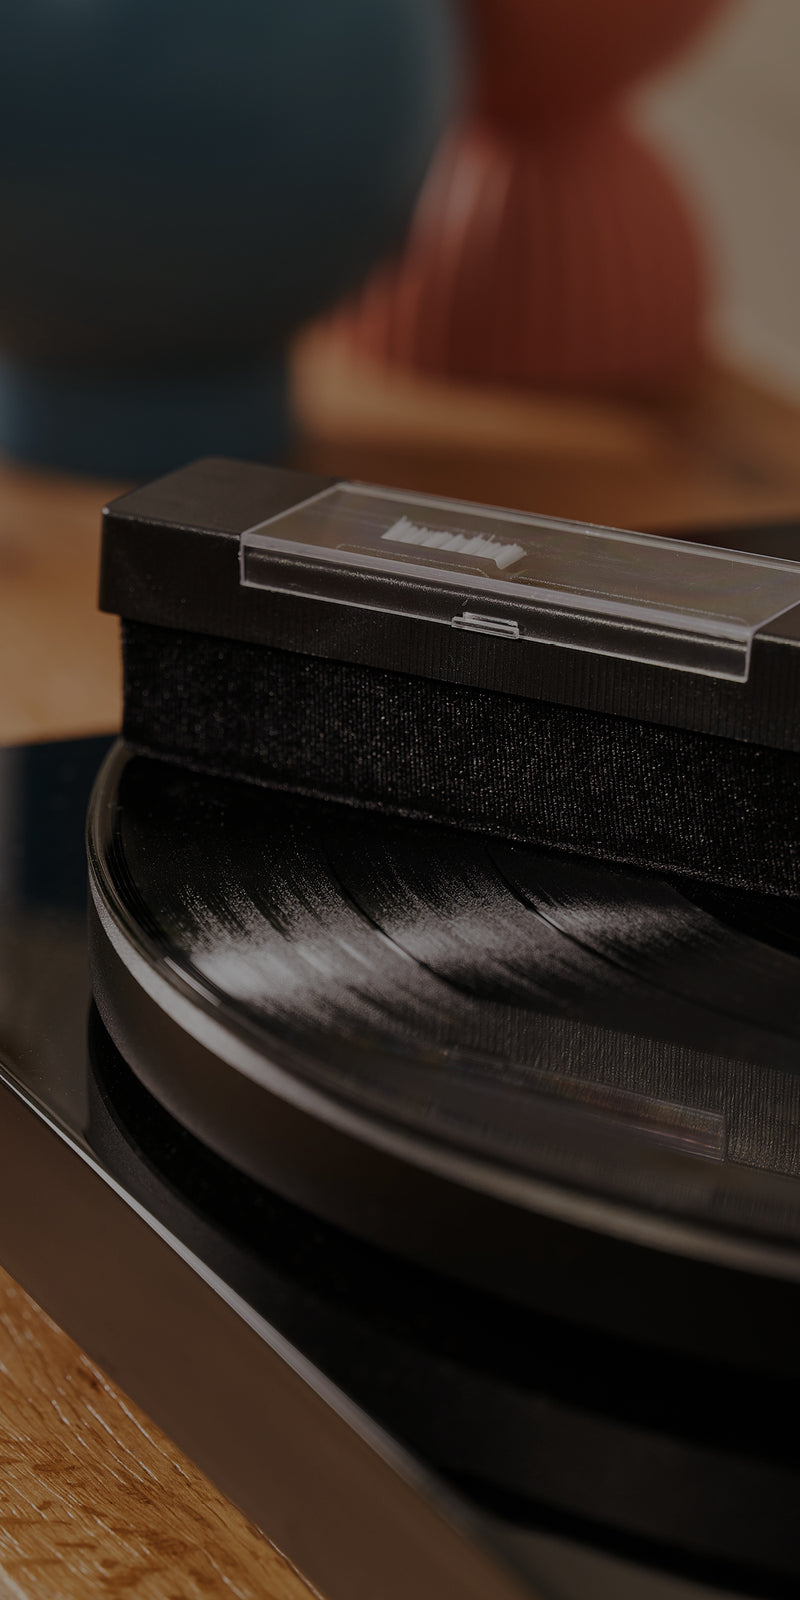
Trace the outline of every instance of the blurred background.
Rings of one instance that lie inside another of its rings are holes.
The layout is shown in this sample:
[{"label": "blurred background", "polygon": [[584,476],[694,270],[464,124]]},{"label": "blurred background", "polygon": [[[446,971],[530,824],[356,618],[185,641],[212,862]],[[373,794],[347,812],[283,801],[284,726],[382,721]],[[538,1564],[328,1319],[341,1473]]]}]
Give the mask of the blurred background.
[{"label": "blurred background", "polygon": [[800,153],[800,105],[796,69],[800,58],[800,8],[790,0],[746,0],[733,7],[723,23],[692,55],[641,93],[636,108],[638,124],[666,155],[689,193],[706,237],[713,265],[714,289],[710,309],[710,339],[724,358],[736,362],[797,397],[800,393],[800,213],[797,176]]},{"label": "blurred background", "polygon": [[120,715],[115,623],[95,613],[99,510],[116,491],[203,453],[257,458],[591,521],[720,539],[727,524],[800,519],[800,216],[796,199],[800,114],[794,80],[800,40],[797,0],[504,0],[81,0],[33,0],[7,11],[0,86],[0,742],[112,728]]}]

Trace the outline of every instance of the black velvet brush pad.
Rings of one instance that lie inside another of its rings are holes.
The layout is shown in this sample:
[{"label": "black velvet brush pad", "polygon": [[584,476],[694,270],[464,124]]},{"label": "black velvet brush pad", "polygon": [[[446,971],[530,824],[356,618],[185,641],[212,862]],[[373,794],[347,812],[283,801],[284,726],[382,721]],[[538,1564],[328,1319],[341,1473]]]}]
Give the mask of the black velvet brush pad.
[{"label": "black velvet brush pad", "polygon": [[100,606],[122,618],[125,739],[140,751],[196,770],[465,830],[644,872],[680,873],[698,882],[789,899],[800,897],[800,565],[796,527],[717,529],[699,543],[603,528],[220,459],[192,463],[117,500],[104,511]]}]

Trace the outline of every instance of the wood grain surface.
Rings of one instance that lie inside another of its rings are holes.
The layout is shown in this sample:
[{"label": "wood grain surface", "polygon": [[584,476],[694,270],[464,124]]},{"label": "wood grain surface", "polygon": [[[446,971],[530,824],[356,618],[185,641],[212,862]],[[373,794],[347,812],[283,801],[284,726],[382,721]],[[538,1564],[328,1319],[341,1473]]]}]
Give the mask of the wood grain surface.
[{"label": "wood grain surface", "polygon": [[206,1600],[216,1596],[239,1600],[308,1600],[311,1593],[287,1562],[39,1308],[0,1269],[0,1600]]},{"label": "wood grain surface", "polygon": [[[294,370],[296,407],[306,433],[299,461],[321,471],[628,527],[693,527],[706,522],[800,516],[800,408],[740,376],[711,368],[683,400],[638,406],[451,387],[355,367],[327,329],[314,329],[297,348]],[[309,1592],[269,1544],[0,1270],[0,1600],[90,1600],[130,1596],[137,1600],[190,1600],[227,1595],[268,1600],[298,1600]],[[0,464],[0,743],[105,731],[119,724],[120,688],[116,621],[96,613],[100,509],[122,486],[32,472]]]}]

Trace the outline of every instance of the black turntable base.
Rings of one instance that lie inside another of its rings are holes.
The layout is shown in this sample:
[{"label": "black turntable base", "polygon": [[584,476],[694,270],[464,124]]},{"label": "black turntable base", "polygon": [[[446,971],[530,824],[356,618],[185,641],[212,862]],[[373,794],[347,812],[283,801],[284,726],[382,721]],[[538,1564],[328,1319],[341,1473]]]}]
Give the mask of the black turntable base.
[{"label": "black turntable base", "polygon": [[381,1596],[665,1600],[712,1595],[795,1596],[799,1577],[800,1221],[800,957],[794,913],[786,904],[611,874],[473,840],[194,776],[116,749],[103,771],[91,833],[94,1002],[86,964],[84,814],[106,741],[84,741],[2,753],[0,1259],[333,1600]]}]

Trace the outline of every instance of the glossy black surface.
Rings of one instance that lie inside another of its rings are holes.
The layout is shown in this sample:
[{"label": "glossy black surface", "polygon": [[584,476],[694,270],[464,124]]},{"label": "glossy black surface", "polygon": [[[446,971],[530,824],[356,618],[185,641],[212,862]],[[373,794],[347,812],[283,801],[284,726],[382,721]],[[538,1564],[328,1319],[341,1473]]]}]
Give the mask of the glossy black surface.
[{"label": "glossy black surface", "polygon": [[89,985],[85,934],[86,870],[83,843],[85,812],[91,786],[110,739],[89,739],[0,750],[0,1062],[80,1139],[85,1130],[87,1098],[85,1032]]}]

